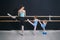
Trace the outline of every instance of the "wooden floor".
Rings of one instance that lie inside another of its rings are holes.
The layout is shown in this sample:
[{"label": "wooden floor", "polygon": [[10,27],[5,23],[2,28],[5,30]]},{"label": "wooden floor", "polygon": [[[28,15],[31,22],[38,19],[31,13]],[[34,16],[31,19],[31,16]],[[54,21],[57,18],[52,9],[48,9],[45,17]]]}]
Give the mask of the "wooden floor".
[{"label": "wooden floor", "polygon": [[42,30],[38,30],[36,31],[36,35],[33,34],[33,30],[26,30],[24,31],[24,35],[22,37],[21,33],[23,33],[19,30],[12,30],[10,31],[0,31],[0,40],[60,40],[60,30],[47,30],[47,35],[43,35],[42,33],[43,31]]}]

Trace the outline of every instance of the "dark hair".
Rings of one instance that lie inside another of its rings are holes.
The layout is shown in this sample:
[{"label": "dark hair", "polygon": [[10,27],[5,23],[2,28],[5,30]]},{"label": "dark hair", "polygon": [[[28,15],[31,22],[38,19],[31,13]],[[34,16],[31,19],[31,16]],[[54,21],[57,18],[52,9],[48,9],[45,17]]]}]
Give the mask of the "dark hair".
[{"label": "dark hair", "polygon": [[20,7],[20,8],[24,7],[23,3]]},{"label": "dark hair", "polygon": [[34,18],[37,18],[37,16],[34,16]]},{"label": "dark hair", "polygon": [[21,5],[18,10],[19,10],[23,7],[25,6]]}]

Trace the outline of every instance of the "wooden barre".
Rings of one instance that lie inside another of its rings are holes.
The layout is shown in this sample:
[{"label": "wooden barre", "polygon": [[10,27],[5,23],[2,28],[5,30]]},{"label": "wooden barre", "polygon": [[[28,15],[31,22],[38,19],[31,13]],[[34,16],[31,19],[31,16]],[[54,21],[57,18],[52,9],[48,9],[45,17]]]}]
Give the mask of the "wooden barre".
[{"label": "wooden barre", "polygon": [[[0,22],[19,22],[19,20],[0,20]],[[50,20],[52,21],[46,20],[48,22],[60,22],[60,20]],[[26,19],[25,22],[27,22]],[[42,19],[41,21],[43,21]]]},{"label": "wooden barre", "polygon": [[[60,17],[60,16],[36,16],[39,17]],[[7,17],[11,17],[9,16],[0,16],[0,18]],[[25,16],[28,17],[35,17],[33,16]],[[18,17],[17,15],[16,17]]]},{"label": "wooden barre", "polygon": [[[60,16],[36,16],[39,17],[60,17]],[[28,17],[35,17],[33,16],[25,16]]]}]

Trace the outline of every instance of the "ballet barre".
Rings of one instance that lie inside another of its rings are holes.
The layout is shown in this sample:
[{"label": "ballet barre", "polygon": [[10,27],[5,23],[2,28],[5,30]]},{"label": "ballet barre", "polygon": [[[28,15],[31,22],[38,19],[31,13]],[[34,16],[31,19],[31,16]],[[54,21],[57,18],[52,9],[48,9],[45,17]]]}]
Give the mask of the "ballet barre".
[{"label": "ballet barre", "polygon": [[[60,16],[54,16],[48,15],[50,16],[36,16],[39,17],[43,17],[43,18],[47,17],[50,18],[46,21],[49,22],[60,22],[60,20],[51,20],[52,17],[56,18],[60,18]],[[0,20],[0,22],[20,22],[20,20]],[[0,18],[9,18],[11,16],[0,16]],[[28,17],[35,17],[33,16],[25,16]],[[26,19],[25,22],[27,22]],[[18,17],[17,15],[16,17]],[[43,21],[42,19],[41,21]]]},{"label": "ballet barre", "polygon": [[[60,17],[60,16],[36,16],[39,17]],[[7,17],[11,17],[9,16],[0,16],[0,18]],[[28,17],[35,17],[33,16],[25,16]],[[18,17],[17,15],[16,17]]]},{"label": "ballet barre", "polygon": [[[20,22],[20,20],[0,20],[0,22]],[[60,22],[60,20],[50,20],[52,21],[46,20],[48,22]],[[27,22],[27,20],[24,21]],[[42,19],[41,21],[43,21]],[[31,19],[31,21],[32,21],[32,20]]]}]

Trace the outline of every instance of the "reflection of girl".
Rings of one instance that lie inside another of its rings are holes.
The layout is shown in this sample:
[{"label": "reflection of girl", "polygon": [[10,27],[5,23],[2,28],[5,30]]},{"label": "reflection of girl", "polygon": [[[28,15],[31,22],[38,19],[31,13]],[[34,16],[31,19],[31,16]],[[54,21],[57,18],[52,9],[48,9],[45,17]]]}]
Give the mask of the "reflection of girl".
[{"label": "reflection of girl", "polygon": [[34,29],[34,33],[35,35],[37,25],[39,20],[38,20],[36,16],[34,16],[34,19],[32,23],[28,18],[27,20],[29,23],[33,25]]},{"label": "reflection of girl", "polygon": [[39,22],[44,31],[43,34],[47,34],[46,33],[45,29],[47,22],[46,20],[41,21],[43,22],[39,21]]}]

